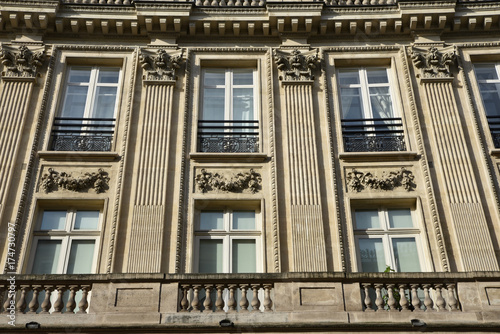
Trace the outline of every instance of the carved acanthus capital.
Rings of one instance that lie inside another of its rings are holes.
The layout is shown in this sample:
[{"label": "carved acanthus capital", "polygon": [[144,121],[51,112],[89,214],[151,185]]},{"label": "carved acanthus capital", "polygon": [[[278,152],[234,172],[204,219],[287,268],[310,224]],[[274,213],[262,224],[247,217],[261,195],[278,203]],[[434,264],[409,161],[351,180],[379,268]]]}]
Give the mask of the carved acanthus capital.
[{"label": "carved acanthus capital", "polygon": [[146,81],[160,82],[163,81],[174,81],[177,79],[176,70],[180,68],[180,64],[182,61],[182,51],[178,52],[174,55],[169,54],[163,49],[159,49],[154,53],[142,50],[140,57],[140,62],[145,74],[143,78]]},{"label": "carved acanthus capital", "polygon": [[350,191],[359,192],[366,188],[384,190],[392,190],[397,187],[402,187],[407,191],[412,191],[416,186],[413,173],[403,167],[397,171],[383,172],[380,177],[375,176],[369,172],[361,172],[354,169],[346,175],[347,186]]},{"label": "carved acanthus capital", "polygon": [[450,67],[454,65],[457,57],[457,53],[455,47],[451,47],[440,49],[433,46],[428,49],[427,51],[423,50],[412,49],[411,57],[415,66],[421,70],[422,78],[453,78]]},{"label": "carved acanthus capital", "polygon": [[280,80],[291,81],[307,81],[314,80],[313,70],[320,67],[320,60],[317,49],[306,52],[302,52],[296,49],[289,53],[285,53],[282,51],[274,50],[274,60],[280,73]]},{"label": "carved acanthus capital", "polygon": [[108,173],[101,169],[96,172],[91,173],[87,172],[78,178],[70,176],[71,174],[64,172],[58,172],[51,168],[49,168],[47,173],[42,176],[40,185],[44,192],[47,193],[58,190],[60,188],[77,192],[92,189],[97,193],[101,193],[108,189],[108,184],[109,180]]},{"label": "carved acanthus capital", "polygon": [[14,78],[35,79],[39,68],[43,65],[45,49],[30,50],[27,46],[23,45],[18,48],[8,48],[4,45],[0,51],[0,57],[5,70],[1,73],[3,78]]},{"label": "carved acanthus capital", "polygon": [[199,189],[203,192],[213,191],[216,190],[228,192],[242,192],[247,189],[252,193],[256,193],[261,187],[262,178],[260,174],[251,169],[247,172],[241,172],[229,177],[225,177],[217,173],[213,173],[209,172],[204,169],[201,169],[200,173],[195,176],[195,181]]}]

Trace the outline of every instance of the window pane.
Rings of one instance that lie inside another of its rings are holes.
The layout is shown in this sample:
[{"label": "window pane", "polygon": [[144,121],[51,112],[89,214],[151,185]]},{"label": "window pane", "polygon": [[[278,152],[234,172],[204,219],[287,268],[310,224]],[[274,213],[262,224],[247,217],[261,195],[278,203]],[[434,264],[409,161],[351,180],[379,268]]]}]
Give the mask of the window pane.
[{"label": "window pane", "polygon": [[389,209],[388,212],[389,222],[390,228],[412,228],[413,226],[412,218],[410,209]]},{"label": "window pane", "polygon": [[77,230],[84,230],[82,229],[91,230],[95,230],[98,228],[99,216],[99,211],[77,211],[75,220],[74,229]]},{"label": "window pane", "polygon": [[44,211],[43,214],[41,226],[40,230],[63,230],[65,229],[66,221],[66,211]]},{"label": "window pane", "polygon": [[396,263],[396,267],[398,272],[419,272],[421,271],[419,259],[416,244],[414,236],[409,238],[397,238],[392,239],[394,255]]},{"label": "window pane", "polygon": [[95,240],[73,240],[71,244],[71,249],[70,251],[68,265],[66,273],[69,274],[83,274],[92,272],[92,265],[94,254]]},{"label": "window pane", "polygon": [[233,85],[253,85],[253,70],[249,69],[238,69],[233,71]]},{"label": "window pane", "polygon": [[356,227],[357,229],[361,229],[380,228],[380,224],[378,212],[377,210],[356,210],[355,213],[355,219]]},{"label": "window pane", "polygon": [[256,273],[256,247],[255,240],[233,239],[232,269],[232,273]]},{"label": "window pane", "polygon": [[500,84],[480,84],[479,86],[483,102],[484,107],[487,115],[490,116],[500,116]]},{"label": "window pane", "polygon": [[199,266],[198,273],[223,273],[223,240],[219,239],[200,239],[199,256]]},{"label": "window pane", "polygon": [[235,230],[241,229],[246,230],[254,230],[256,229],[255,218],[255,212],[253,211],[233,211],[233,216],[232,229]]},{"label": "window pane", "polygon": [[384,272],[386,268],[387,264],[385,258],[382,240],[381,238],[359,238],[358,241],[361,263],[361,272]]},{"label": "window pane", "polygon": [[381,69],[366,69],[368,82],[370,84],[388,84],[388,81],[387,70],[383,68]]},{"label": "window pane", "polygon": [[62,240],[38,240],[37,246],[36,248],[34,261],[31,274],[58,274],[57,269],[59,261],[61,245]]},{"label": "window pane", "polygon": [[352,70],[343,70],[339,71],[339,81],[341,85],[345,85],[358,84],[360,83],[359,78],[359,74],[358,70],[354,69]]},{"label": "window pane", "polygon": [[97,87],[96,92],[96,98],[94,108],[91,117],[96,118],[114,118],[114,113],[116,100],[117,88],[115,87]]},{"label": "window pane", "polygon": [[341,100],[343,119],[360,119],[365,118],[363,115],[362,106],[361,93],[359,88],[341,88]]},{"label": "window pane", "polygon": [[225,119],[225,92],[223,88],[204,88],[203,111],[203,120],[221,120]]},{"label": "window pane", "polygon": [[221,211],[204,211],[200,213],[200,230],[224,230],[223,212]]},{"label": "window pane", "polygon": [[88,86],[68,86],[67,88],[65,101],[64,108],[62,112],[61,117],[68,117],[81,118],[84,116],[85,108],[87,98]]},{"label": "window pane", "polygon": [[73,83],[89,83],[90,79],[91,69],[89,68],[72,68],[70,71],[69,78],[68,82]]},{"label": "window pane", "polygon": [[118,83],[120,70],[118,69],[99,69],[98,83]]},{"label": "window pane", "polygon": [[390,118],[394,117],[391,98],[390,93],[388,87],[378,87],[369,89],[370,97],[370,101],[372,109],[372,118]]},{"label": "window pane", "polygon": [[253,105],[253,88],[238,88],[233,90],[233,120],[254,120]]},{"label": "window pane", "polygon": [[494,65],[476,65],[475,68],[476,75],[479,81],[480,80],[497,80],[498,76]]},{"label": "window pane", "polygon": [[211,69],[205,71],[204,80],[204,85],[207,86],[225,85],[225,70],[217,69]]}]

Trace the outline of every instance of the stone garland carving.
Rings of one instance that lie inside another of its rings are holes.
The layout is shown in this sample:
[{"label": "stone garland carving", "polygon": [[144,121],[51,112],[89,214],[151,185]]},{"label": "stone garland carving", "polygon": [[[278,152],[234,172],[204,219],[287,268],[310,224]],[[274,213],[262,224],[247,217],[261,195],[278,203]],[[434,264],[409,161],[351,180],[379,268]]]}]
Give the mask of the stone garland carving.
[{"label": "stone garland carving", "polygon": [[204,169],[201,169],[201,173],[196,175],[195,180],[198,187],[202,192],[206,192],[214,190],[218,190],[230,192],[241,192],[246,189],[249,189],[251,193],[256,193],[261,187],[262,178],[260,174],[251,169],[247,172],[243,173],[238,173],[229,179],[226,178],[217,173],[212,173],[208,172]]},{"label": "stone garland carving", "polygon": [[102,169],[98,169],[98,172],[88,173],[89,172],[84,173],[82,177],[76,178],[65,172],[58,172],[51,168],[49,168],[47,173],[42,176],[41,181],[41,188],[47,193],[57,190],[60,188],[76,192],[92,188],[97,193],[103,193],[108,187],[108,182],[109,180],[108,173]]},{"label": "stone garland carving", "polygon": [[149,55],[143,50],[141,54],[139,59],[140,63],[146,74],[144,76],[144,80],[159,81],[173,81],[177,79],[176,70],[180,68],[180,64],[182,60],[182,53],[174,56],[170,55],[163,49],[158,49],[156,55]]},{"label": "stone garland carving", "polygon": [[360,172],[355,169],[348,173],[346,177],[348,188],[352,191],[359,192],[366,188],[385,190],[392,190],[397,187],[402,187],[407,191],[412,191],[417,186],[414,182],[414,176],[412,172],[407,170],[404,167],[397,171],[392,171],[388,173],[383,172],[381,177],[377,177],[369,172],[366,173]]},{"label": "stone garland carving", "polygon": [[12,50],[8,51],[5,47],[0,50],[0,58],[6,71],[1,74],[5,77],[30,78],[36,78],[39,69],[42,65],[44,60],[44,51],[33,52],[24,45],[21,45],[17,51]]},{"label": "stone garland carving", "polygon": [[297,81],[314,80],[314,75],[312,74],[312,70],[320,66],[320,61],[317,50],[303,53],[295,48],[290,54],[283,54],[282,52],[274,50],[274,60],[279,71],[281,71],[280,80],[293,81]]},{"label": "stone garland carving", "polygon": [[447,52],[443,52],[439,50],[435,47],[430,47],[426,53],[418,51],[413,50],[411,55],[414,65],[421,70],[423,78],[451,78],[452,74],[450,70],[450,66],[454,65],[456,60],[457,54],[455,48]]}]

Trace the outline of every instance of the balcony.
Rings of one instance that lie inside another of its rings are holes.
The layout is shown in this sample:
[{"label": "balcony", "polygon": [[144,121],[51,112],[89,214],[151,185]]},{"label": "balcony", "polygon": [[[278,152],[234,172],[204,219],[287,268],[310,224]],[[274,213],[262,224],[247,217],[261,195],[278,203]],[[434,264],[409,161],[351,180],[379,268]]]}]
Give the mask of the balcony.
[{"label": "balcony", "polygon": [[103,152],[110,151],[114,133],[115,118],[78,118],[56,117],[54,121],[52,132],[51,150],[56,151],[101,151]]},{"label": "balcony", "polygon": [[[340,328],[345,330],[378,329],[405,331],[415,330],[413,319],[427,326],[427,330],[446,331],[500,328],[500,272],[471,272],[465,273],[304,273],[248,274],[141,274],[75,275],[0,275],[0,312],[14,314],[18,327],[32,321],[39,322],[44,330],[61,330],[69,327],[80,328],[84,333],[103,328],[116,331],[133,328],[141,328],[141,333],[149,333],[161,330],[170,332],[219,330],[219,321],[226,319],[237,328],[271,332],[304,330],[328,332]],[[10,328],[6,320],[0,324],[0,331]],[[15,299],[7,298],[11,291],[16,291]]]},{"label": "balcony", "polygon": [[491,135],[493,140],[494,146],[496,148],[500,148],[500,116],[487,116],[488,123]]},{"label": "balcony", "polygon": [[377,152],[400,151],[406,151],[404,137],[403,126],[401,118],[379,118],[375,119],[345,119],[341,121],[345,152]]},{"label": "balcony", "polygon": [[198,122],[198,151],[206,153],[255,153],[259,152],[259,128],[258,121],[254,120],[246,120],[242,121],[230,120],[219,121],[215,120],[202,120]]}]

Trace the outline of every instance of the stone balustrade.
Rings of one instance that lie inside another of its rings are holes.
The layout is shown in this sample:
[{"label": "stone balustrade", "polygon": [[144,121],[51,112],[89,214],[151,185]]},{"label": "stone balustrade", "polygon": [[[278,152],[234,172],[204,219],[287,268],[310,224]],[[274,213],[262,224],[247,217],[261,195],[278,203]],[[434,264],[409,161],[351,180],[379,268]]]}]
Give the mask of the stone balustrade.
[{"label": "stone balustrade", "polygon": [[110,5],[130,5],[134,1],[132,0],[62,0],[61,2],[65,4],[91,4]]}]

